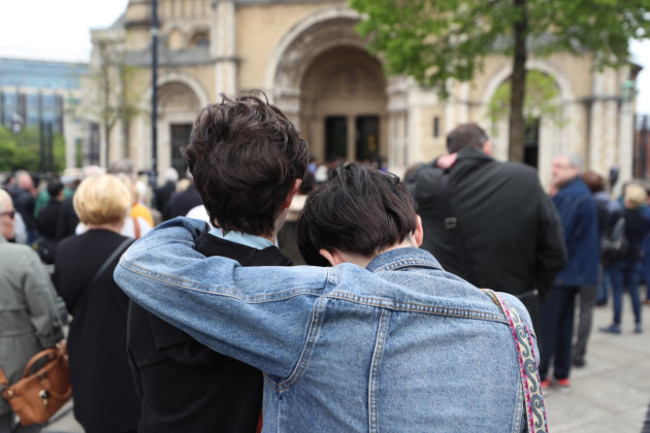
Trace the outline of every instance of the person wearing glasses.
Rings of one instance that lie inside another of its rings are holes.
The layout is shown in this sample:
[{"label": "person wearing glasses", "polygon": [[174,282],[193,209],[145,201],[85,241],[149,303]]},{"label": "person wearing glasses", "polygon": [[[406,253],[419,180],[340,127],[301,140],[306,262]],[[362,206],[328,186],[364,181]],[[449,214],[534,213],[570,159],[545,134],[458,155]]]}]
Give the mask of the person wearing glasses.
[{"label": "person wearing glasses", "polygon": [[[522,431],[537,424],[535,431],[546,431],[543,401],[535,368],[537,349],[529,315],[522,303],[510,294],[499,295],[509,306],[509,320],[490,295],[443,269],[431,253],[418,248],[424,233],[412,199],[397,176],[347,163],[332,172],[328,181],[308,198],[297,225],[300,252],[310,266],[286,267],[246,267],[226,257],[206,257],[194,247],[206,223],[181,217],[165,223],[134,244],[122,258],[114,274],[117,284],[137,303],[214,350],[260,369],[264,374],[264,432],[347,432],[376,431],[409,432]],[[519,353],[528,359],[521,368],[511,324],[528,347]],[[276,227],[285,218],[286,208],[276,215]]]},{"label": "person wearing glasses", "polygon": [[[30,246],[8,242],[14,237],[16,215],[11,197],[5,190],[0,189],[0,365],[11,384],[20,378],[25,367],[30,358],[41,350],[56,345],[64,336],[61,323],[56,312],[54,290],[37,253]],[[42,425],[24,427],[18,424],[7,400],[0,398],[0,433],[36,433],[41,431]]]}]

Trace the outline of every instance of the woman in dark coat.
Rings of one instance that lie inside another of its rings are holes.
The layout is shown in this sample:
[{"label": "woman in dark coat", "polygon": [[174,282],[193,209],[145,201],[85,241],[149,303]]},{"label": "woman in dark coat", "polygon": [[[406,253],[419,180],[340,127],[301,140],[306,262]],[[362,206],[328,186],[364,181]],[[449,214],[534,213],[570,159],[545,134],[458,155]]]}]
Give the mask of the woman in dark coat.
[{"label": "woman in dark coat", "polygon": [[642,242],[644,238],[650,231],[650,220],[641,209],[647,198],[646,192],[640,185],[630,184],[625,188],[624,203],[624,208],[625,237],[627,241],[627,249],[624,256],[612,261],[609,267],[613,293],[613,308],[614,316],[612,325],[600,329],[601,331],[616,334],[621,334],[622,299],[624,291],[628,291],[631,298],[635,321],[634,333],[642,333],[641,312],[641,304],[638,285],[639,279],[639,268],[642,257]]},{"label": "woman in dark coat", "polygon": [[128,299],[113,281],[113,271],[121,254],[115,255],[102,273],[90,284],[102,266],[116,249],[124,250],[128,244],[127,239],[119,234],[131,204],[130,192],[120,180],[110,175],[100,175],[84,179],[74,196],[74,208],[80,219],[89,229],[84,234],[67,238],[58,244],[54,278],[55,285],[73,318],[69,328],[68,345],[71,379],[73,392],[75,417],[88,433],[136,432],[140,406],[130,372],[126,348],[126,326]]}]

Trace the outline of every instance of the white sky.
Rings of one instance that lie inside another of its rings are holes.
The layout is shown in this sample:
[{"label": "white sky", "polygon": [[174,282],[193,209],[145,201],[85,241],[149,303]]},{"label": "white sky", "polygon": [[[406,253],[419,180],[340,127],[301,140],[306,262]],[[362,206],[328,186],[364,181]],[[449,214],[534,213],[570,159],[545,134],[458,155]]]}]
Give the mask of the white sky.
[{"label": "white sky", "polygon": [[[126,8],[128,0],[4,0],[2,19],[0,23],[0,57],[47,60],[77,61],[88,62],[90,54],[90,28],[108,28]],[[637,112],[650,114],[650,40],[642,43],[632,42],[631,49],[634,61],[644,67],[637,80]]]},{"label": "white sky", "polygon": [[125,11],[128,0],[2,0],[3,5],[2,19],[0,23],[0,57],[47,60],[79,61],[88,62],[90,55],[90,28],[107,28]]}]

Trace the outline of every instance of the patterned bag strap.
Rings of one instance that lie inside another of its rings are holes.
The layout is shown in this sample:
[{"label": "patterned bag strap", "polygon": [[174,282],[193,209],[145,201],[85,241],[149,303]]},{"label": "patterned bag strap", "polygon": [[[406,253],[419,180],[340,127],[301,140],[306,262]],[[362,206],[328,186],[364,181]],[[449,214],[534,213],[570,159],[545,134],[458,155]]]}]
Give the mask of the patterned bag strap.
[{"label": "patterned bag strap", "polygon": [[492,290],[486,289],[482,289],[502,311],[506,318],[511,329],[517,351],[520,368],[521,383],[526,401],[525,409],[527,421],[527,433],[544,433],[548,432],[548,427],[544,402],[541,387],[541,383],[537,367],[535,361],[535,352],[534,345],[530,331],[514,308],[508,306],[507,302]]}]

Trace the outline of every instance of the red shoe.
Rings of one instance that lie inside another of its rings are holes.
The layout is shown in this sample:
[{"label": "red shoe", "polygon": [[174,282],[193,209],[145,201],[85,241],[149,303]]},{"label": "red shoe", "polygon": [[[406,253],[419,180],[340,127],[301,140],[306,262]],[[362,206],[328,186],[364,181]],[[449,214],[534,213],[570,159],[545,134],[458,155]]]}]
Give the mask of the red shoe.
[{"label": "red shoe", "polygon": [[551,385],[551,380],[547,378],[548,379],[543,380],[540,385],[541,385],[542,390],[549,388]]},{"label": "red shoe", "polygon": [[556,385],[559,387],[565,388],[569,388],[571,385],[570,379],[569,378],[565,378],[563,379],[556,379]]}]

